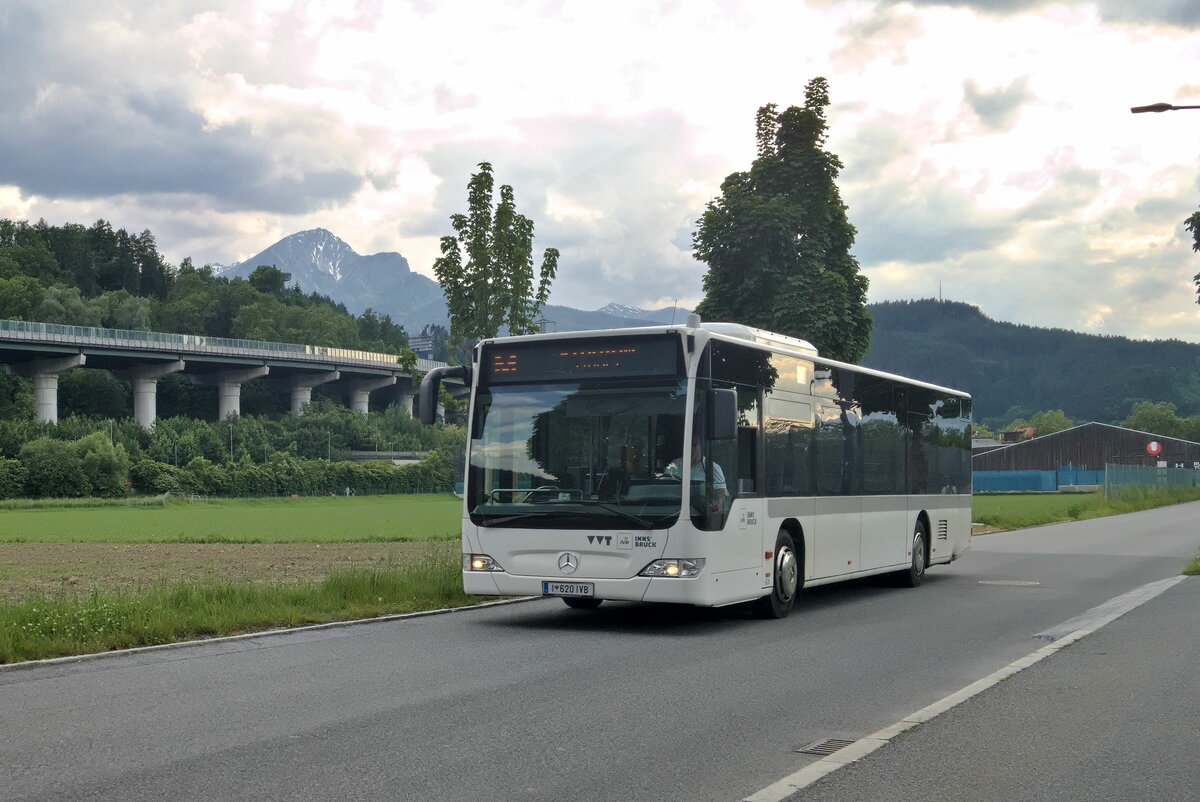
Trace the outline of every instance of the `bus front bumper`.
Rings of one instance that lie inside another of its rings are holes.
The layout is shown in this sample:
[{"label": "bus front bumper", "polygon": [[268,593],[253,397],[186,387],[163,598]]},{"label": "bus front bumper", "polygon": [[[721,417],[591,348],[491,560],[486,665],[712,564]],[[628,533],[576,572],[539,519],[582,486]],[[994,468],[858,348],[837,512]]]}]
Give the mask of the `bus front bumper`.
[{"label": "bus front bumper", "polygon": [[486,572],[476,571],[463,571],[464,592],[474,595],[531,596],[556,595],[543,593],[543,582],[559,582],[590,583],[593,589],[592,597],[597,599],[711,605],[709,584],[703,575],[694,578],[638,577],[622,579],[598,579],[583,577],[518,576],[499,571]]}]

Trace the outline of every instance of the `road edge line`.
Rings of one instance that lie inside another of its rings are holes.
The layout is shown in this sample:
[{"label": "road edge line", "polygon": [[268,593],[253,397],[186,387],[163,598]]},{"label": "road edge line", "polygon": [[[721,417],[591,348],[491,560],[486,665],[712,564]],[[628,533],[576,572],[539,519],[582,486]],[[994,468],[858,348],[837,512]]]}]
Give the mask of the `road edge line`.
[{"label": "road edge line", "polygon": [[545,598],[538,596],[524,596],[514,598],[468,605],[402,613],[359,619],[329,622],[286,628],[272,629],[234,635],[197,639],[116,650],[4,664],[0,664],[0,672],[31,669],[55,665],[76,663],[193,646],[231,642],[310,631],[417,618],[520,603]]},{"label": "road edge line", "polygon": [[[742,802],[780,802],[835,771],[866,756],[889,743],[897,735],[934,718],[1094,632],[1188,578],[1185,574],[1149,583],[1092,608],[1081,616],[1071,619],[1066,623],[1079,622],[1080,626],[1067,634],[973,683],[907,716],[895,723],[870,734],[835,752],[812,763],[743,799]],[[1032,637],[1046,637],[1042,632]],[[1054,632],[1055,627],[1043,632]]]}]

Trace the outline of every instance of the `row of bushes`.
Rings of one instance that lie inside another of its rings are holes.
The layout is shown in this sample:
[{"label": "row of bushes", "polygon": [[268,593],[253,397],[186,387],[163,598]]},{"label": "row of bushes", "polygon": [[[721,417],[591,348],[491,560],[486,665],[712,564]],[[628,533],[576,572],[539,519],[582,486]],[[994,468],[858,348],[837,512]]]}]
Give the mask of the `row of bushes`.
[{"label": "row of bushes", "polygon": [[456,446],[465,442],[465,429],[457,425],[424,426],[398,405],[367,415],[330,402],[310,404],[304,415],[287,414],[279,418],[248,415],[233,416],[218,422],[185,417],[159,418],[152,429],[144,429],[131,418],[109,420],[80,416],[65,417],[56,423],[28,418],[6,418],[0,413],[0,457],[16,457],[23,446],[42,437],[71,441],[96,432],[123,448],[133,462],[144,457],[181,466],[200,456],[213,462],[236,462],[245,458],[262,463],[274,452],[290,452],[301,458],[328,460],[346,459],[352,450],[425,451]]},{"label": "row of bushes", "polygon": [[23,445],[16,459],[0,457],[0,498],[31,497],[35,498],[118,497],[134,492],[151,494],[174,493],[232,496],[264,496],[292,493],[308,495],[350,491],[357,493],[402,493],[420,490],[449,489],[454,483],[456,461],[461,459],[461,449],[447,448],[432,451],[427,458],[415,465],[398,466],[386,461],[358,462],[305,459],[288,452],[272,452],[265,461],[256,463],[245,457],[235,462],[215,463],[200,456],[179,467],[144,457],[132,461],[121,444],[113,444],[103,433],[93,433],[73,442],[43,437]]},{"label": "row of bushes", "polygon": [[71,442],[43,436],[22,446],[16,459],[0,457],[0,499],[25,496],[38,497],[80,497],[84,496],[117,497],[127,494],[130,460],[123,446],[113,444],[105,434],[96,432]]},{"label": "row of bushes", "polygon": [[200,456],[180,467],[147,459],[140,459],[132,465],[130,477],[133,490],[149,494],[175,493],[226,496],[266,496],[286,494],[341,494],[347,491],[357,494],[405,493],[434,490],[450,490],[454,485],[455,450],[435,450],[419,463],[399,467],[388,461],[351,462],[347,461],[333,462],[299,458],[289,453],[275,452],[263,464],[244,460],[232,463],[214,463]]}]

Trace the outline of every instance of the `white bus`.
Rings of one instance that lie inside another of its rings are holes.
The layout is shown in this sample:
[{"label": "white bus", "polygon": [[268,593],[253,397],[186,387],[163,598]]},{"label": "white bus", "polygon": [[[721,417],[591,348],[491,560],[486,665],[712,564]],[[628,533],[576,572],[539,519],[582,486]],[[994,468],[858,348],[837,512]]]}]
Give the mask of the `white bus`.
[{"label": "white bus", "polygon": [[718,606],[749,602],[762,617],[785,617],[802,587],[886,573],[908,586],[918,586],[928,566],[956,560],[970,548],[970,396],[961,392],[819,357],[808,342],[735,324],[703,323],[693,314],[686,325],[532,335],[484,340],[474,349],[472,366],[435,368],[422,382],[418,404],[422,421],[433,422],[441,380],[455,377],[471,389],[462,539],[464,589],[470,594],[557,596],[574,608],[594,608],[606,599]]}]

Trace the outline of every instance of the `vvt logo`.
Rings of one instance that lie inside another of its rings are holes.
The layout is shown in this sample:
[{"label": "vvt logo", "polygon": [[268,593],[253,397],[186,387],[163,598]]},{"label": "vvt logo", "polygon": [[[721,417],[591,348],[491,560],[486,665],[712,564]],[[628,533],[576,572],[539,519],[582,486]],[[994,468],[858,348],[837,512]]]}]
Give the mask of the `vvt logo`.
[{"label": "vvt logo", "polygon": [[587,537],[589,544],[604,545],[611,545],[612,541],[612,536],[608,536],[588,535]]}]

